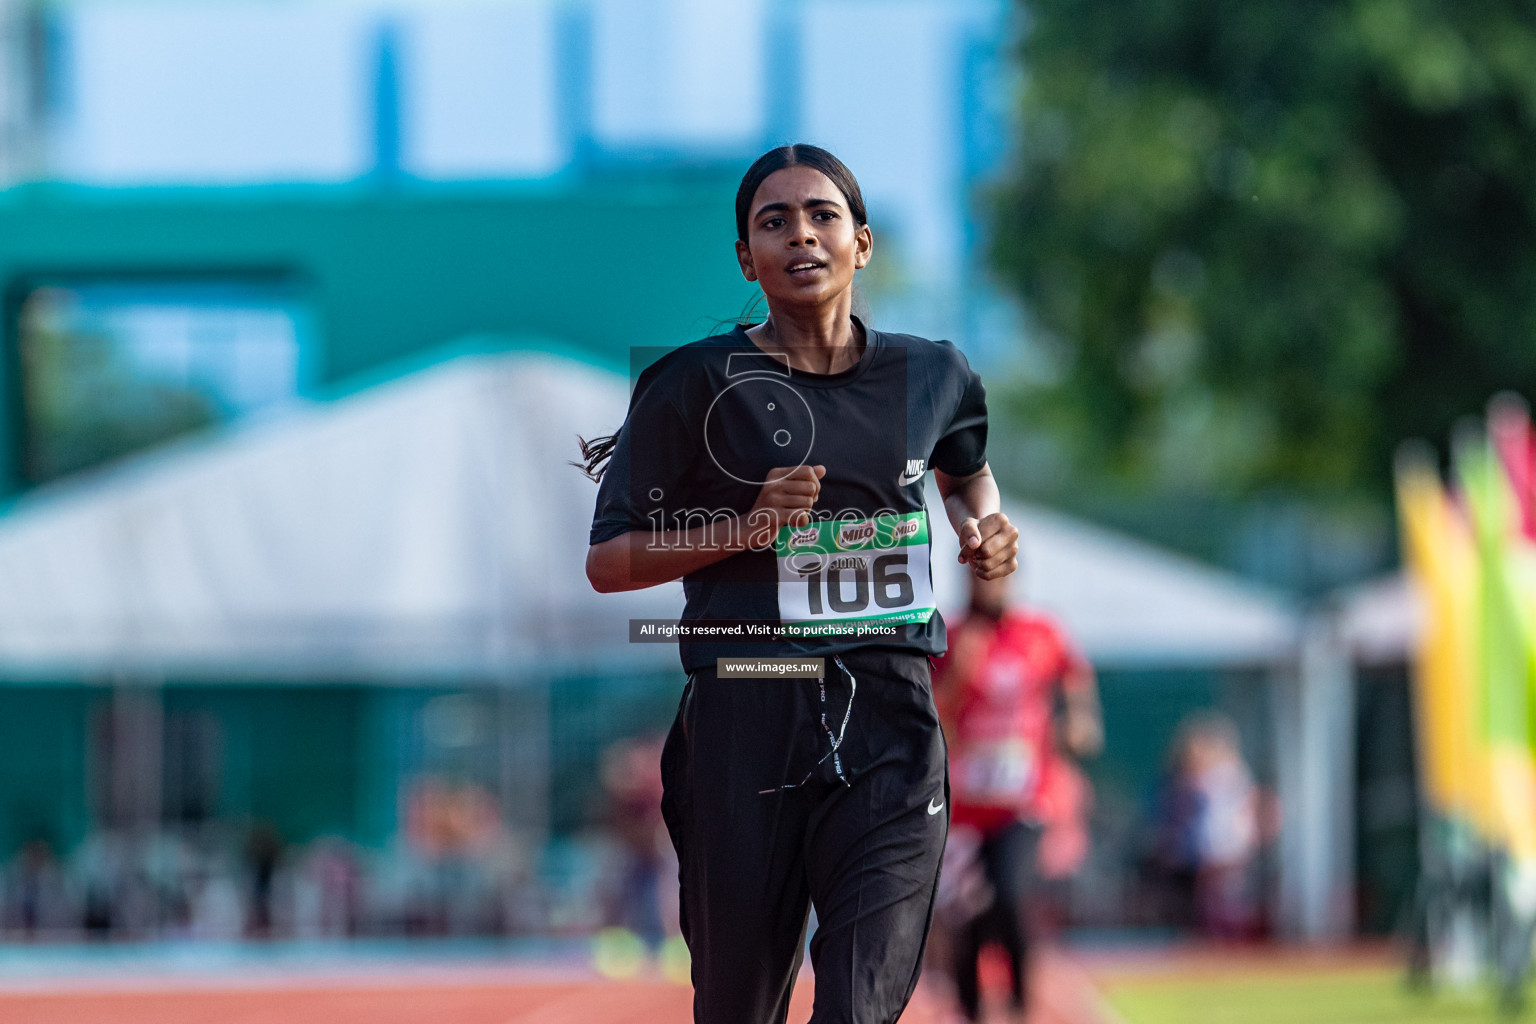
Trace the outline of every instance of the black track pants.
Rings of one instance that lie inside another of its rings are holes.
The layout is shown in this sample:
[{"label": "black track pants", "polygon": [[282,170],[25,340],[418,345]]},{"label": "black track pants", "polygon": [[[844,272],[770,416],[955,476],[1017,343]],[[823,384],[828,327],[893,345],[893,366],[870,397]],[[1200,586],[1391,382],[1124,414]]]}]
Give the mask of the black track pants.
[{"label": "black track pants", "polygon": [[931,918],[937,875],[948,826],[946,754],[930,691],[930,664],[922,654],[867,648],[840,656],[858,686],[837,756],[827,756],[841,727],[854,685],[829,657],[824,686],[815,679],[718,679],[713,669],[692,674],[662,755],[664,816],[679,857],[682,931],[691,952],[696,1024],[781,1024],[800,963],[809,905],[815,905],[818,925],[809,947],[816,978],[812,1024],[885,1024],[896,1021],[915,988]]},{"label": "black track pants", "polygon": [[1016,1009],[1022,1009],[1026,1002],[1031,938],[1025,913],[1025,905],[1035,872],[1034,865],[1040,833],[1039,826],[1017,821],[983,840],[979,855],[994,893],[992,903],[958,931],[955,947],[955,979],[958,998],[966,1018],[972,1021],[980,1020],[979,960],[982,948],[989,941],[999,942],[1008,958],[1010,969],[1010,1003]]}]

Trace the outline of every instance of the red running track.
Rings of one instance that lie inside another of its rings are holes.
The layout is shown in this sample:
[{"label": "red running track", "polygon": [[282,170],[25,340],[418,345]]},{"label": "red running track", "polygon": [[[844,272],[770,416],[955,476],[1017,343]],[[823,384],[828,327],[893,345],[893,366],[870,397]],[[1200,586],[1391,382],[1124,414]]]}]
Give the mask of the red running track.
[{"label": "red running track", "polygon": [[[439,1021],[468,1024],[686,1024],[691,1020],[691,989],[659,980],[607,981],[569,971],[544,974],[531,970],[413,971],[407,968],[391,975],[380,972],[333,977],[313,975],[213,979],[186,976],[60,980],[0,988],[0,1022],[7,1024],[428,1024]],[[1037,1002],[1030,1024],[1102,1024],[1087,976],[1069,962],[1053,956],[1040,966],[1035,987]],[[920,987],[901,1024],[947,1024],[960,1019],[945,1008],[943,998],[929,987]],[[796,987],[789,1024],[804,1024],[811,1012],[813,979],[807,974]]]}]

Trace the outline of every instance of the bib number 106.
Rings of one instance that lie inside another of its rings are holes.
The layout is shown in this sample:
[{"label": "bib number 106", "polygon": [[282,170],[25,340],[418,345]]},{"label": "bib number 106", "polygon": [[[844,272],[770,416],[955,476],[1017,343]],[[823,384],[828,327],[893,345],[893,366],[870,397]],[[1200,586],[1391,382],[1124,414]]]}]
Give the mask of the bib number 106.
[{"label": "bib number 106", "polygon": [[[908,562],[907,554],[903,552],[880,555],[869,561],[862,559],[838,559],[805,573],[809,611],[814,615],[825,614],[825,606],[829,605],[834,613],[852,613],[867,609],[872,595],[876,606],[883,609],[906,608],[914,603],[915,593],[913,582],[906,569]],[[846,595],[846,576],[850,576],[854,591],[851,598]]]}]

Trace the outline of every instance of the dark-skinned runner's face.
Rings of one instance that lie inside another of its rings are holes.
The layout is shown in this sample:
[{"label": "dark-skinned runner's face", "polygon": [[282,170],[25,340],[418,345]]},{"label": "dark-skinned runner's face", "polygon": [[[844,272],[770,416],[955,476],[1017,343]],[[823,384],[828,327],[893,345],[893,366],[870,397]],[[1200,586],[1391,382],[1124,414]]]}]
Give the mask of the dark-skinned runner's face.
[{"label": "dark-skinned runner's face", "polygon": [[855,270],[867,265],[874,245],[869,227],[856,224],[845,197],[832,181],[815,168],[799,164],[772,173],[760,185],[750,207],[747,242],[735,243],[743,275],[760,285],[771,308],[805,313],[840,301],[850,301]]}]

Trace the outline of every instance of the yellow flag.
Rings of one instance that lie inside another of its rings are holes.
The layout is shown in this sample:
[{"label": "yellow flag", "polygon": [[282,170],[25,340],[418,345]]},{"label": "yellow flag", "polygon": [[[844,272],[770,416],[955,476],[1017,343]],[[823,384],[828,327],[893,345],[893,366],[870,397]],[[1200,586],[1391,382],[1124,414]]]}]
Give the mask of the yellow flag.
[{"label": "yellow flag", "polygon": [[1422,604],[1423,622],[1412,672],[1416,724],[1427,799],[1433,808],[1448,817],[1468,822],[1483,838],[1502,843],[1506,832],[1492,789],[1493,772],[1483,730],[1476,728],[1475,711],[1482,706],[1477,645],[1478,572],[1476,547],[1469,522],[1449,497],[1429,456],[1409,453],[1398,460],[1397,497],[1405,562]]}]

